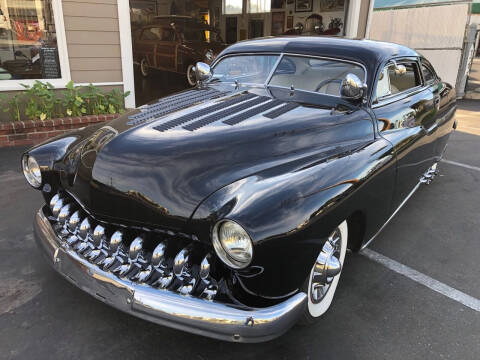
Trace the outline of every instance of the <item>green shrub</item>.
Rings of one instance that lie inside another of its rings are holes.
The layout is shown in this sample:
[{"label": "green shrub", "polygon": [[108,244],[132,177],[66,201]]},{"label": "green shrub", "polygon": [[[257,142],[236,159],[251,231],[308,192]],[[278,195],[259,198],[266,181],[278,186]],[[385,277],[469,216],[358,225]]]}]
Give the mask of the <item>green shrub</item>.
[{"label": "green shrub", "polygon": [[52,84],[36,81],[32,86],[21,84],[26,89],[23,93],[10,96],[3,94],[0,95],[0,106],[2,106],[4,112],[9,112],[13,120],[18,121],[25,117],[33,120],[38,119],[44,120],[58,117],[109,114],[120,113],[124,112],[124,100],[131,92],[124,93],[117,89],[105,93],[97,87],[91,84],[87,86],[75,86],[72,81],[66,84],[65,90],[61,92],[56,92]]}]

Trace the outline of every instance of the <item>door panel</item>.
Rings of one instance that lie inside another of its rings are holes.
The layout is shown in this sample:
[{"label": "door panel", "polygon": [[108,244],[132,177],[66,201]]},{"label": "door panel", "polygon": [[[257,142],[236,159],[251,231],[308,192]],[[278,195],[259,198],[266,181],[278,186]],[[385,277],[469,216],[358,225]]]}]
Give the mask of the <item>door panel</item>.
[{"label": "door panel", "polygon": [[434,155],[435,161],[439,161],[442,157],[447,145],[448,140],[451,133],[453,131],[454,115],[456,108],[455,90],[448,84],[440,81],[437,81],[429,87],[434,99],[436,109],[434,130],[431,135],[435,138]]},{"label": "door panel", "polygon": [[396,209],[417,184],[420,178],[433,163],[434,149],[434,137],[427,134],[426,129],[435,123],[433,99],[433,95],[429,89],[423,89],[409,96],[397,100],[393,99],[385,105],[378,105],[373,109],[379,125],[380,135],[392,143],[397,159],[397,171],[396,188],[393,203],[393,209]]}]

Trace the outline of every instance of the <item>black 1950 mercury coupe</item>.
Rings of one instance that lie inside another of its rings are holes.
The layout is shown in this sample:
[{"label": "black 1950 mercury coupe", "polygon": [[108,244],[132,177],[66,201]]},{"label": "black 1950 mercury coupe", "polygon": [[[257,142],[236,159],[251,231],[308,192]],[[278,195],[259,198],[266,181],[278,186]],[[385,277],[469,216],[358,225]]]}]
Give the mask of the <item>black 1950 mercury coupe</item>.
[{"label": "black 1950 mercury coupe", "polygon": [[431,182],[455,124],[455,90],[437,76],[430,62],[411,49],[393,44],[370,41],[305,37],[282,37],[240,42],[224,50],[210,66],[199,62],[196,66],[198,87],[155,101],[106,124],[95,125],[60,136],[26,152],[21,160],[27,181],[42,192],[47,204],[38,211],[34,223],[36,241],[50,263],[65,278],[103,302],[141,318],[178,329],[225,340],[259,342],[279,336],[299,320],[306,324],[315,321],[329,308],[339,280],[347,248],[356,251],[366,246],[421,184]]}]

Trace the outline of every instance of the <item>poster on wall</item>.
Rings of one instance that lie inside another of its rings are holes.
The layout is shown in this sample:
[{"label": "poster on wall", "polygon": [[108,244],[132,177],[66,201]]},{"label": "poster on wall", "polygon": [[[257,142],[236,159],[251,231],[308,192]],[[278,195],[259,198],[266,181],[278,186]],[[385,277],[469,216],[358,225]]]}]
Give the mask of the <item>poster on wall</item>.
[{"label": "poster on wall", "polygon": [[344,0],[320,0],[320,12],[322,12],[343,11],[344,9]]},{"label": "poster on wall", "polygon": [[271,9],[283,9],[285,5],[285,0],[271,0]]},{"label": "poster on wall", "polygon": [[294,17],[292,16],[288,16],[287,19],[287,29],[289,29],[293,28],[293,23]]},{"label": "poster on wall", "polygon": [[283,33],[284,32],[285,18],[285,13],[283,12],[273,12],[272,15],[272,22],[271,35],[279,35]]},{"label": "poster on wall", "polygon": [[311,12],[313,8],[312,4],[312,0],[295,0],[295,12]]}]

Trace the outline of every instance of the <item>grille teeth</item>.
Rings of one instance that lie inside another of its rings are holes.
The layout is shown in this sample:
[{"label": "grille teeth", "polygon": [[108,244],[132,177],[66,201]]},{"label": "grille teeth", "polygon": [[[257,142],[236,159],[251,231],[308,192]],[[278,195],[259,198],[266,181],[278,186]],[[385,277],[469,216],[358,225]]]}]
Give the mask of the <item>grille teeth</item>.
[{"label": "grille teeth", "polygon": [[[127,247],[125,240],[129,238],[134,230],[115,230],[111,236],[106,236],[111,230],[108,224],[98,224],[98,221],[89,216],[82,218],[80,209],[72,213],[71,208],[80,206],[67,195],[63,199],[58,197],[53,207],[59,207],[61,201],[72,205],[63,205],[61,209],[63,226],[60,225],[60,217],[49,217],[53,224],[52,228],[57,232],[58,238],[64,246],[71,249],[86,260],[104,270],[112,273],[120,278],[153,287],[176,292],[183,295],[191,295],[212,301],[217,295],[219,287],[216,280],[212,275],[212,264],[213,258],[210,252],[205,254],[203,247],[192,243],[185,246],[178,251],[176,242],[166,239],[159,241],[151,253],[146,239],[150,239],[146,233],[136,236]],[[95,228],[91,225],[96,223]]]}]

